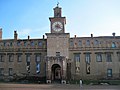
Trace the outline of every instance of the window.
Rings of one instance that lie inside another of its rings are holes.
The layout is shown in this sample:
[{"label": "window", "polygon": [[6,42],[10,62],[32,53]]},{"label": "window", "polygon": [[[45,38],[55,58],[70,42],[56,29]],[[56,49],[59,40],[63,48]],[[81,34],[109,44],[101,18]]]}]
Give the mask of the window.
[{"label": "window", "polygon": [[107,53],[106,56],[106,61],[108,62],[112,62],[112,58],[111,53]]},{"label": "window", "polygon": [[86,53],[85,55],[85,59],[86,63],[90,63],[91,59],[90,61],[90,53]]},{"label": "window", "polygon": [[90,41],[88,39],[86,42],[87,47],[88,46],[90,46]]},{"label": "window", "polygon": [[96,56],[96,61],[98,62],[102,62],[102,54],[101,53],[97,53]]},{"label": "window", "polygon": [[75,69],[76,73],[79,73],[80,71],[80,53],[74,53],[74,58],[76,66]]},{"label": "window", "polygon": [[26,69],[29,74],[30,72],[30,54],[27,54],[26,57],[26,65],[27,63]]},{"label": "window", "polygon": [[1,53],[0,56],[0,62],[4,62],[4,58],[2,57],[4,57]]},{"label": "window", "polygon": [[56,56],[60,56],[60,52],[56,52]]},{"label": "window", "polygon": [[80,62],[80,53],[75,53],[74,55],[74,59],[76,62]]},{"label": "window", "polygon": [[38,46],[42,46],[42,42],[40,40],[38,43]]},{"label": "window", "polygon": [[9,68],[9,76],[12,76],[13,74],[13,69],[11,68]]},{"label": "window", "polygon": [[22,60],[21,54],[18,54],[17,57],[18,62],[21,62]]},{"label": "window", "polygon": [[26,61],[29,62],[30,62],[30,55],[28,53],[26,56]]},{"label": "window", "polygon": [[89,74],[90,74],[90,61],[91,63],[90,53],[85,53],[85,57],[86,67],[86,73]]},{"label": "window", "polygon": [[107,69],[107,77],[112,77],[112,69]]},{"label": "window", "polygon": [[94,43],[96,45],[100,44],[99,43],[98,40],[95,40]]},{"label": "window", "polygon": [[34,46],[34,42],[31,42],[31,46]]},{"label": "window", "polygon": [[14,54],[10,54],[8,55],[9,57],[9,62],[13,62],[13,58],[14,60],[13,55]]},{"label": "window", "polygon": [[24,46],[27,46],[27,42],[24,42]]},{"label": "window", "polygon": [[116,48],[116,46],[115,42],[112,42],[112,48]]},{"label": "window", "polygon": [[82,46],[82,42],[83,41],[79,40],[78,45],[81,46]]},{"label": "window", "polygon": [[74,42],[72,41],[70,41],[70,46],[74,46]]},{"label": "window", "polygon": [[0,76],[3,76],[4,74],[4,68],[0,68]]},{"label": "window", "polygon": [[36,73],[39,74],[40,72],[40,63],[36,63]]},{"label": "window", "polygon": [[40,58],[41,60],[40,56],[42,55],[37,54],[36,57],[36,62],[40,62]]},{"label": "window", "polygon": [[40,56],[42,55],[38,54],[36,56],[36,73],[39,74],[40,72],[40,58],[41,60]]}]

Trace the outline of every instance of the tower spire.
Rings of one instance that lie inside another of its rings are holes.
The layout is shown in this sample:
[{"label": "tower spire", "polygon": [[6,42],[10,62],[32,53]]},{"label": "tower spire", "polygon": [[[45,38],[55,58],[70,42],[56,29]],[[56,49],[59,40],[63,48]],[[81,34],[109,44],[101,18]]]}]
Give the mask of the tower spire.
[{"label": "tower spire", "polygon": [[61,12],[62,14],[61,9],[59,6],[59,2],[57,2],[57,5],[54,9],[54,17],[61,17]]},{"label": "tower spire", "polygon": [[59,7],[59,2],[57,2],[57,7]]}]

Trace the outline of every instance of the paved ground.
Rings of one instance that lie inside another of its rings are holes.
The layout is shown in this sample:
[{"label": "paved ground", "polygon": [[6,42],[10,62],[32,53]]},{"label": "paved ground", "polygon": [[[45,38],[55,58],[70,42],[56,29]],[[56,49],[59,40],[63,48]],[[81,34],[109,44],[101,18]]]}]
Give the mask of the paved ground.
[{"label": "paved ground", "polygon": [[80,89],[79,85],[75,85],[65,84],[67,85],[63,84],[0,84],[0,90],[120,90],[120,85],[115,85],[117,86],[111,85],[113,86],[109,85],[83,85],[82,89],[81,87]]}]

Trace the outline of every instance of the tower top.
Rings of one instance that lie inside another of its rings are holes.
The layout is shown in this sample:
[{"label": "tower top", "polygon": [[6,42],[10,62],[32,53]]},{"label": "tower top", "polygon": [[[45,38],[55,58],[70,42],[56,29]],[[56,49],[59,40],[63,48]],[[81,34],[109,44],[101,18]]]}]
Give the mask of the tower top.
[{"label": "tower top", "polygon": [[62,16],[62,12],[60,7],[59,6],[59,2],[58,2],[56,7],[54,9],[54,17],[61,17]]}]

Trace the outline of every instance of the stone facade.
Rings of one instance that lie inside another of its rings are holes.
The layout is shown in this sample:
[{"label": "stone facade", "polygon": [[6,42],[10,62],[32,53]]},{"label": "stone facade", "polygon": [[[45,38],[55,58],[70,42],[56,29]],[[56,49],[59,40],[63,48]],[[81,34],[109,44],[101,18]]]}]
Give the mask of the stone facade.
[{"label": "stone facade", "polygon": [[62,83],[66,83],[66,80],[70,80],[89,79],[120,79],[120,36],[115,36],[115,33],[113,33],[113,36],[104,36],[94,37],[91,33],[91,37],[77,37],[75,34],[75,37],[71,38],[69,33],[65,33],[65,28],[66,20],[64,16],[63,18],[61,12],[61,8],[58,6],[54,8],[54,17],[50,17],[50,23],[51,23],[50,27],[51,31],[50,33],[46,33],[47,38],[45,40],[44,36],[40,39],[30,39],[29,35],[27,39],[18,39],[18,35],[16,31],[14,33],[14,39],[2,39],[2,29],[0,29],[0,79],[6,80],[13,79],[16,77],[24,76],[28,75],[30,76],[34,76],[45,77],[47,83],[51,83],[53,81],[58,80],[62,82]]}]

